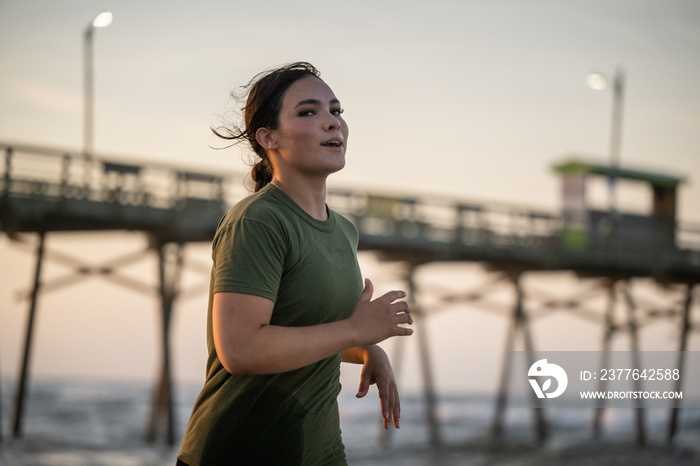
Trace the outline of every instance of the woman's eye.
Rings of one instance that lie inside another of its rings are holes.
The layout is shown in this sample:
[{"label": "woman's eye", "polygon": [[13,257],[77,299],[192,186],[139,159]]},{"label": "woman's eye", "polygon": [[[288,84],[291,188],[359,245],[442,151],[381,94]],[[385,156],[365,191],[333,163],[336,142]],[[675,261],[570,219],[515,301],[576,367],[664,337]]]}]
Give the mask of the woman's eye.
[{"label": "woman's eye", "polygon": [[309,109],[307,110],[303,110],[299,112],[299,116],[310,116],[315,114],[315,112],[313,110]]},{"label": "woman's eye", "polygon": [[331,113],[335,115],[339,115],[343,113],[344,113],[344,109],[340,108],[335,109],[331,110]]}]

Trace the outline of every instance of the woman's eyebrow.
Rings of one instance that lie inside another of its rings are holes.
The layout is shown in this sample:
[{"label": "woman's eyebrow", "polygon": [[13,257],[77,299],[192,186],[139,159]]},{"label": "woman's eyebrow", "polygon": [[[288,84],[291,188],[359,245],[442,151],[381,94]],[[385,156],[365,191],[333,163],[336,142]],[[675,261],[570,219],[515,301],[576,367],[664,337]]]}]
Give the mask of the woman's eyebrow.
[{"label": "woman's eyebrow", "polygon": [[[305,105],[309,104],[312,105],[320,105],[321,101],[317,99],[306,99],[301,101],[296,104],[295,108]],[[328,103],[333,104],[338,104],[340,103],[338,99],[333,99]]]}]

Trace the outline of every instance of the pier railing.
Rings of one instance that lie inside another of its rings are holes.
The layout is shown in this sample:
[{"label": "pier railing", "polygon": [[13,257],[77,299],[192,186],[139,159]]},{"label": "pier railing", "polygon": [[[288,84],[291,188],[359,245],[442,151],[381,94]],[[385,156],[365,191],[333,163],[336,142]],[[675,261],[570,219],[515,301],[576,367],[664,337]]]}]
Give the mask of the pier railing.
[{"label": "pier railing", "polygon": [[[222,211],[249,193],[243,188],[244,175],[232,172],[214,174],[198,170],[151,162],[125,162],[123,158],[85,158],[80,153],[28,146],[0,144],[3,159],[0,191],[4,199],[11,197],[49,201],[68,199],[165,209],[177,209],[194,202],[219,207]],[[505,204],[470,204],[442,197],[403,197],[374,194],[359,190],[329,189],[328,205],[356,220],[359,228],[368,235],[389,237],[396,235],[407,240],[419,239],[439,243],[462,241],[469,243],[490,242],[503,245],[536,243],[541,244],[554,235],[561,225],[561,218],[548,213]]]},{"label": "pier railing", "polygon": [[[192,241],[209,239],[220,217],[228,207],[249,193],[245,186],[245,175],[233,172],[217,172],[120,157],[84,157],[81,153],[49,148],[0,143],[2,156],[0,184],[4,230],[23,227],[16,219],[27,209],[34,211],[56,209],[70,225],[54,227],[61,229],[109,229],[120,228],[152,230],[166,229],[171,233],[163,236],[165,241]],[[328,204],[354,221],[360,232],[360,248],[390,251],[414,251],[432,254],[430,259],[524,260],[556,255],[568,247],[564,237],[567,228],[561,215],[538,209],[503,203],[475,203],[442,196],[403,196],[357,189],[328,189]],[[684,250],[692,251],[691,263],[700,251],[700,224],[664,225],[657,235],[653,219],[623,214],[620,226],[628,226],[614,244],[600,236],[594,225],[584,226],[589,249],[593,247],[598,254],[609,254],[601,246],[605,241],[624,253],[627,247],[633,254],[650,237],[656,242],[649,250],[662,255]],[[7,218],[11,200],[24,203],[14,209],[14,225]],[[30,232],[39,225],[28,220],[24,228]],[[88,218],[101,215],[101,225]],[[591,212],[591,218],[596,219],[605,213]],[[660,246],[656,239],[661,233],[665,235]]]},{"label": "pier railing", "polygon": [[4,197],[13,196],[32,198],[66,198],[81,199],[96,202],[115,202],[126,205],[137,205],[168,209],[175,208],[188,199],[198,199],[218,203],[224,203],[224,186],[234,186],[228,182],[231,178],[243,179],[242,174],[216,174],[199,170],[154,162],[132,161],[122,157],[103,158],[93,157],[83,157],[80,153],[31,146],[0,144],[3,159],[2,168],[2,192]]}]

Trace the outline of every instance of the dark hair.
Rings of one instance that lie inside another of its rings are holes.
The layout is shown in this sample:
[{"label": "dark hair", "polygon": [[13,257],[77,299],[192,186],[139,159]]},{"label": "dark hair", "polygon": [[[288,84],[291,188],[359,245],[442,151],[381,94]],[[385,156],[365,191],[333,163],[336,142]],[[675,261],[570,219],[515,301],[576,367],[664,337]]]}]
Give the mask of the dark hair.
[{"label": "dark hair", "polygon": [[259,73],[246,85],[241,87],[243,93],[232,92],[231,95],[235,101],[240,102],[247,96],[246,103],[241,109],[243,116],[242,123],[231,122],[228,126],[220,126],[212,129],[213,133],[220,138],[236,143],[247,140],[253,150],[260,159],[254,162],[250,175],[255,183],[255,191],[258,191],[272,180],[273,172],[266,151],[256,140],[256,133],[259,128],[277,129],[278,119],[285,93],[293,83],[307,76],[313,76],[320,79],[320,73],[312,64],[305,62],[295,62]]}]

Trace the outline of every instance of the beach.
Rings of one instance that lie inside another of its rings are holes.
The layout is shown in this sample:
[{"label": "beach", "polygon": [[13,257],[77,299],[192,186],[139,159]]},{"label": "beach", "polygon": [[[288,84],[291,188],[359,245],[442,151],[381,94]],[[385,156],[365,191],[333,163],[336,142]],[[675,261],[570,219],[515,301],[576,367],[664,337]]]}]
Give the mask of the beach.
[{"label": "beach", "polygon": [[[340,394],[341,421],[349,464],[355,466],[424,466],[489,465],[529,466],[534,465],[696,465],[700,463],[700,410],[692,409],[682,412],[679,432],[672,446],[665,445],[665,417],[663,412],[649,412],[646,418],[647,445],[641,449],[634,444],[633,412],[612,413],[606,420],[604,435],[595,443],[589,434],[590,412],[578,409],[550,414],[548,439],[543,446],[538,446],[531,426],[531,409],[514,407],[508,410],[503,438],[497,442],[489,435],[493,410],[488,396],[453,396],[440,398],[438,410],[440,446],[431,446],[429,431],[423,421],[424,415],[422,400],[417,396],[405,396],[401,428],[383,434],[378,415],[371,404]],[[168,447],[161,438],[154,444],[144,443],[143,436],[152,397],[150,386],[138,383],[74,382],[39,381],[32,384],[27,404],[23,438],[14,439],[10,437],[11,385],[3,384],[2,439],[0,446],[0,466],[147,466],[174,465],[178,446]],[[179,387],[176,396],[176,431],[182,435],[197,387]]]}]

